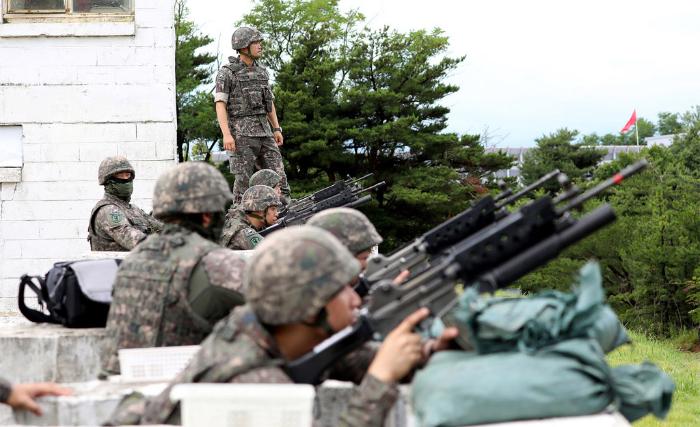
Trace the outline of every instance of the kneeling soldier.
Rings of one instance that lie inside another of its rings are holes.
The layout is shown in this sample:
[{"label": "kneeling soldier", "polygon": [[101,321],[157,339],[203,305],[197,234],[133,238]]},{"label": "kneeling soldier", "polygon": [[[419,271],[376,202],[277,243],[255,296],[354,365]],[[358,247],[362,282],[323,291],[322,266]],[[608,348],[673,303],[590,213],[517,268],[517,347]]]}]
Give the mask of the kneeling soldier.
[{"label": "kneeling soldier", "polygon": [[101,163],[98,170],[98,182],[105,187],[104,197],[94,207],[91,214],[88,230],[88,240],[93,251],[129,251],[150,234],[160,231],[162,223],[152,217],[136,206],[130,203],[135,175],[134,168],[124,156],[116,156],[104,159]]},{"label": "kneeling soldier", "polygon": [[240,204],[232,207],[228,212],[220,243],[224,246],[234,250],[247,250],[254,249],[264,238],[257,232],[277,222],[278,208],[281,204],[278,197],[272,188],[262,185],[255,185],[246,190]]},{"label": "kneeling soldier", "polygon": [[173,346],[198,344],[211,332],[213,324],[230,313],[231,308],[244,302],[242,279],[245,262],[239,255],[215,243],[221,231],[226,207],[233,197],[224,178],[215,168],[205,163],[187,161],[162,174],[157,181],[154,192],[154,214],[165,222],[163,231],[146,239],[125,258],[118,270],[113,291],[113,298],[107,322],[107,336],[111,339],[103,361],[103,374],[117,374],[119,370],[117,350],[123,348]]}]

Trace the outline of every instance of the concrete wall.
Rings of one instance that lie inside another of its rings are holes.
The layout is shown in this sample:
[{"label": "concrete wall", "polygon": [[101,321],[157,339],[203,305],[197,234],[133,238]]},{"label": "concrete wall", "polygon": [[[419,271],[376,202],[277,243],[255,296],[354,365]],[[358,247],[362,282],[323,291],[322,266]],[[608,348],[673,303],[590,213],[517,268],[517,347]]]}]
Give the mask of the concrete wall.
[{"label": "concrete wall", "polygon": [[71,259],[90,250],[86,240],[88,219],[92,207],[102,194],[102,188],[97,183],[97,168],[103,157],[120,154],[128,156],[137,170],[133,202],[148,211],[154,182],[160,173],[175,163],[176,118],[175,107],[175,41],[173,11],[174,0],[137,0],[135,4],[135,18],[115,22],[66,22],[0,23],[0,125],[22,126],[22,169],[0,168],[0,313],[16,310],[17,277],[25,273],[44,274],[56,260]]}]

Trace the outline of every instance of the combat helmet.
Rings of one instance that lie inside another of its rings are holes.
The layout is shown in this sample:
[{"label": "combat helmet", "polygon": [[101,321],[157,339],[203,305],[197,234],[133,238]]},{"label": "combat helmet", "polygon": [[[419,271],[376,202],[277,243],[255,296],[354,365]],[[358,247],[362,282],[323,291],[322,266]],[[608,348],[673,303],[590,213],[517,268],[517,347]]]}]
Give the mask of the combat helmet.
[{"label": "combat helmet", "polygon": [[256,29],[252,27],[239,27],[233,32],[232,37],[232,48],[235,50],[239,50],[247,47],[254,42],[263,40],[264,38],[262,33]]},{"label": "combat helmet", "polygon": [[281,181],[281,177],[274,171],[270,169],[261,169],[252,175],[249,180],[249,186],[251,187],[257,185],[264,185],[270,187],[274,189]]},{"label": "combat helmet", "polygon": [[308,222],[309,225],[314,225],[330,232],[344,244],[352,253],[357,254],[381,243],[383,239],[379,234],[374,226],[362,212],[350,208],[340,207],[338,208],[333,208],[322,211],[312,217]]},{"label": "combat helmet", "polygon": [[228,202],[232,199],[232,195],[228,188],[227,182],[221,173],[214,167],[204,162],[184,162],[161,174],[155,185],[153,201],[153,213],[155,217],[162,218],[172,215],[213,212],[223,212]]},{"label": "combat helmet", "polygon": [[279,198],[273,189],[265,185],[255,185],[247,189],[243,195],[240,206],[244,211],[249,212],[265,211],[269,206],[282,206]]},{"label": "combat helmet", "polygon": [[122,156],[112,156],[104,159],[100,164],[98,170],[98,181],[100,185],[105,185],[108,179],[113,175],[120,172],[130,172],[132,179],[135,178],[135,171],[133,167],[126,157]]},{"label": "combat helmet", "polygon": [[304,225],[278,231],[265,238],[257,247],[247,267],[245,278],[246,299],[261,322],[272,325],[279,325],[300,322],[318,314],[330,300],[360,273],[360,264],[348,250],[330,233],[317,227]]}]

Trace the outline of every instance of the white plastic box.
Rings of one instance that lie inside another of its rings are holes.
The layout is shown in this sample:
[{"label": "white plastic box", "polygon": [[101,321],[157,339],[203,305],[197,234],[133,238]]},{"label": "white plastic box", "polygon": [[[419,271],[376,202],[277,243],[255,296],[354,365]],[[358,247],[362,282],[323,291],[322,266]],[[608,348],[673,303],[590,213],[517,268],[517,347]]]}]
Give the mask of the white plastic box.
[{"label": "white plastic box", "polygon": [[201,346],[195,346],[183,346],[144,348],[121,349],[118,351],[121,374],[120,379],[121,382],[159,381],[170,381],[184,369]]},{"label": "white plastic box", "polygon": [[181,419],[183,427],[308,427],[312,425],[315,390],[313,386],[302,384],[179,384],[172,389],[170,397],[173,401],[181,401]]}]

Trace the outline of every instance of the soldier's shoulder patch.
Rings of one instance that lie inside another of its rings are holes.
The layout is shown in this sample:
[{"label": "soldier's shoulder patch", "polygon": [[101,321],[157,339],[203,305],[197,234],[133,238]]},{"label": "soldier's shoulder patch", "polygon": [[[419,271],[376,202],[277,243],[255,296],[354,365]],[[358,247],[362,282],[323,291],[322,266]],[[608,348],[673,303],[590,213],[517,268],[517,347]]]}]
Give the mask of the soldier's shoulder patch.
[{"label": "soldier's shoulder patch", "polygon": [[250,243],[253,247],[256,247],[264,238],[258,234],[256,232],[255,234],[248,237],[248,239]]},{"label": "soldier's shoulder patch", "polygon": [[252,236],[258,233],[253,229],[249,227],[243,230],[243,234],[247,237]]},{"label": "soldier's shoulder patch", "polygon": [[122,212],[118,210],[114,209],[110,214],[110,218],[112,223],[114,224],[118,224],[123,221],[124,216]]}]

